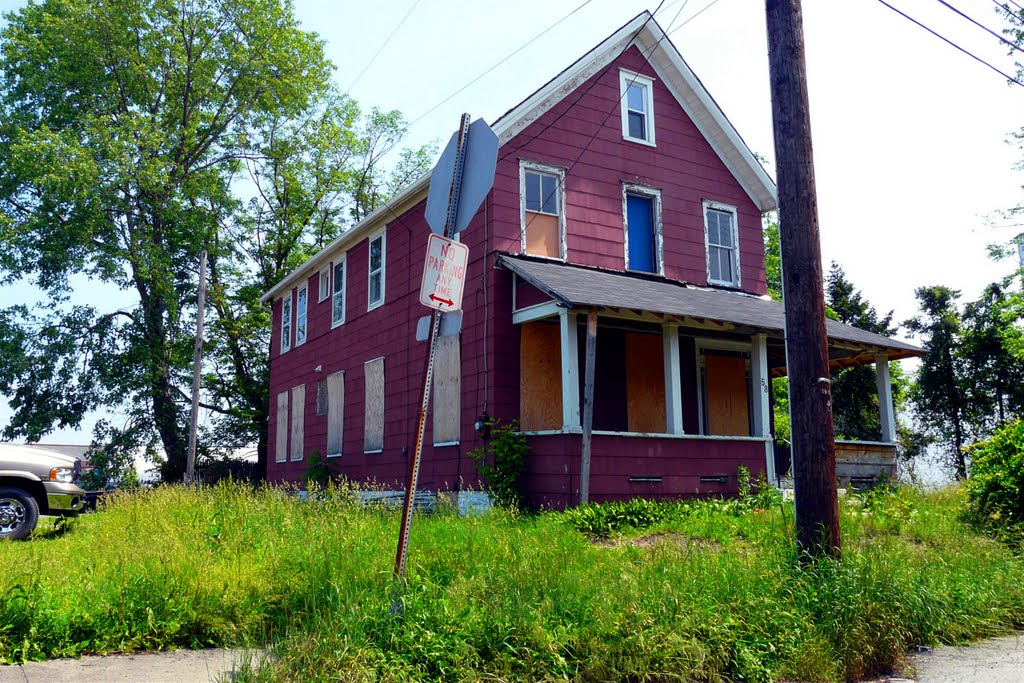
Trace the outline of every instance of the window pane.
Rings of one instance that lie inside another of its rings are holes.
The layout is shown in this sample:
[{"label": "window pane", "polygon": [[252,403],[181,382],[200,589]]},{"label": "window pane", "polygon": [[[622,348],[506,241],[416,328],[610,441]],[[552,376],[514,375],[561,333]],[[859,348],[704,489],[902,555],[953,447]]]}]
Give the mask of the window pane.
[{"label": "window pane", "polygon": [[717,281],[721,281],[722,277],[720,263],[720,259],[718,253],[721,250],[717,247],[711,246],[709,248],[709,279]]},{"label": "window pane", "polygon": [[541,206],[541,177],[539,173],[530,171],[526,171],[525,175],[526,185],[526,210],[531,211],[539,211]]},{"label": "window pane", "polygon": [[370,242],[370,270],[373,271],[379,270],[381,266],[382,248],[382,239],[378,237],[378,238]]},{"label": "window pane", "polygon": [[342,292],[344,284],[344,262],[335,264],[334,269],[334,275],[333,290],[335,294]]},{"label": "window pane", "polygon": [[730,247],[734,246],[733,241],[732,215],[724,212],[714,212],[718,214],[718,219],[720,227],[720,244]]},{"label": "window pane", "polygon": [[376,273],[370,277],[370,286],[369,301],[372,303],[379,302],[382,296],[381,277],[381,273]]},{"label": "window pane", "polygon": [[561,258],[560,247],[559,223],[558,217],[540,213],[526,212],[526,254],[557,258]]},{"label": "window pane", "polygon": [[733,253],[731,249],[720,249],[722,281],[733,283],[734,281],[732,262],[732,255]]},{"label": "window pane", "polygon": [[708,241],[709,245],[719,245],[719,238],[718,217],[717,212],[712,211],[708,211],[707,215],[708,233]]},{"label": "window pane", "polygon": [[556,215],[559,213],[558,206],[558,178],[550,175],[546,175],[542,177],[543,198],[543,202],[541,210],[545,213]]},{"label": "window pane", "polygon": [[645,87],[636,83],[634,83],[628,86],[627,95],[627,106],[629,110],[641,112],[645,112]]},{"label": "window pane", "polygon": [[645,116],[642,114],[630,111],[628,114],[628,133],[631,138],[646,140],[645,127]]}]

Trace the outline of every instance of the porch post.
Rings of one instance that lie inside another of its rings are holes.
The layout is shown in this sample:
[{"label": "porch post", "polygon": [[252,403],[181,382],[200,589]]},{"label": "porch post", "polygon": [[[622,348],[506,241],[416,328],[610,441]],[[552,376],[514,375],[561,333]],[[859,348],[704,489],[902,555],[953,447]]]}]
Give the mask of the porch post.
[{"label": "porch post", "polygon": [[766,463],[766,479],[774,484],[776,479],[773,442],[771,432],[771,411],[769,398],[771,389],[771,379],[768,368],[766,334],[756,334],[752,336],[751,371],[752,397],[754,436],[765,437]]},{"label": "porch post", "polygon": [[875,354],[876,378],[879,402],[881,435],[881,442],[896,444],[895,418],[888,358],[887,353]]},{"label": "porch post", "polygon": [[666,405],[666,434],[683,434],[682,399],[681,376],[678,325],[669,323],[663,326],[663,339]]},{"label": "porch post", "polygon": [[577,332],[577,315],[564,309],[559,312],[561,333],[562,400],[563,416],[563,431],[579,432],[581,428],[579,404],[579,380]]}]

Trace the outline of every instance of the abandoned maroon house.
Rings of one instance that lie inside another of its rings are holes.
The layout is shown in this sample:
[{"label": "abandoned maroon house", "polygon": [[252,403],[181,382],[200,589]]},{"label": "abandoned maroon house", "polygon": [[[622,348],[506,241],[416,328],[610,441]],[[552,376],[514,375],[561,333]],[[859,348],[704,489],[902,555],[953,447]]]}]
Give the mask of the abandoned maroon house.
[{"label": "abandoned maroon house", "polygon": [[[586,313],[597,311],[598,323],[590,496],[595,501],[640,496],[667,497],[736,492],[738,465],[775,478],[769,379],[785,372],[783,306],[767,298],[761,215],[776,208],[775,185],[655,21],[644,12],[495,122],[500,144],[494,187],[461,239],[471,249],[461,333],[440,340],[420,485],[434,491],[480,486],[468,452],[483,443],[474,423],[485,413],[505,421],[518,420],[530,446],[523,486],[530,503],[560,507],[578,500],[581,453],[581,402]],[[402,490],[414,439],[427,344],[415,340],[416,321],[428,312],[417,301],[428,227],[423,216],[429,178],[422,178],[328,246],[263,296],[273,307],[269,481],[299,481],[314,450],[349,478]],[[840,459],[855,476],[858,466],[892,464],[895,436],[888,361],[919,354],[917,347],[829,321],[830,354],[836,365],[876,364],[882,432],[879,442],[840,444]]]}]

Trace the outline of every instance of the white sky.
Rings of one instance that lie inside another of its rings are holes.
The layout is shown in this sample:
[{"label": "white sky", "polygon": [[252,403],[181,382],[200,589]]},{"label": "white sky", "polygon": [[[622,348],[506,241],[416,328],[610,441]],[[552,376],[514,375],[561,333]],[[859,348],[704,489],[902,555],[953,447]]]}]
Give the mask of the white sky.
[{"label": "white sky", "polygon": [[[995,264],[986,258],[985,244],[1012,239],[1024,226],[989,227],[986,216],[1024,201],[1024,173],[1011,168],[1023,155],[1005,140],[1024,125],[1024,87],[1008,86],[1004,78],[873,0],[818,2],[804,2],[804,25],[823,255],[826,269],[833,258],[882,313],[894,308],[897,322],[915,315],[914,288],[939,283],[963,290],[965,298],[974,298],[986,284],[1003,276],[1015,265],[1011,260]],[[409,17],[350,91],[364,107],[400,108],[411,122],[584,2],[580,0],[521,0],[515,3],[472,0],[393,0],[362,1],[294,0],[302,25],[321,34],[341,88],[348,88],[410,9]],[[681,8],[670,38],[754,152],[771,160],[774,156],[763,1],[720,0],[680,28],[712,0],[666,0],[657,18],[666,31]],[[642,10],[654,10],[659,3],[636,0],[591,0],[585,7],[410,128],[407,145],[447,139],[463,111],[493,121]],[[1014,73],[1011,59],[996,39],[936,2],[889,0],[893,5],[1008,73]],[[1003,29],[991,0],[949,0],[951,4],[997,31]],[[33,296],[29,288],[0,290],[5,306]],[[81,433],[60,432],[45,441],[87,441],[92,420]],[[0,0],[0,10],[21,7],[25,2]],[[0,401],[0,424],[11,414]]]}]

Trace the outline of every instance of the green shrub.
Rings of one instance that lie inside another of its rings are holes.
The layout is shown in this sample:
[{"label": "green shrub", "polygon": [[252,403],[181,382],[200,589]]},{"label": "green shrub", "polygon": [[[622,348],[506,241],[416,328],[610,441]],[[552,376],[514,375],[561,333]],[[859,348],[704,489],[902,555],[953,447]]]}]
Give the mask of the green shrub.
[{"label": "green shrub", "polygon": [[493,496],[495,504],[500,507],[518,509],[523,501],[519,485],[521,476],[525,470],[525,461],[529,448],[526,441],[526,436],[519,432],[517,421],[503,424],[500,420],[492,419],[487,422],[490,433],[489,446],[471,451],[468,455],[475,462],[481,477]]},{"label": "green shrub", "polygon": [[1024,420],[1019,419],[998,429],[992,437],[970,447],[970,476],[966,483],[969,511],[975,520],[989,526],[1021,529],[1024,524]]}]

